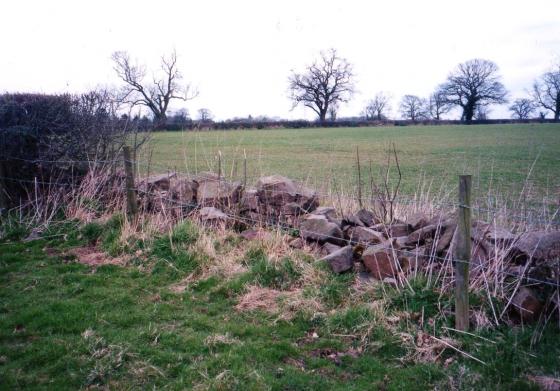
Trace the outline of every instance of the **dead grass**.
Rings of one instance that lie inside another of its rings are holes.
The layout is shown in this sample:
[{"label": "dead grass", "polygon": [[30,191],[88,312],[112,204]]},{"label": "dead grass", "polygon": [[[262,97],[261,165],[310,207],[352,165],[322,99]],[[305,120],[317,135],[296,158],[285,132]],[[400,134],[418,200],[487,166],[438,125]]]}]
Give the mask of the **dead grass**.
[{"label": "dead grass", "polygon": [[92,246],[86,247],[79,247],[72,249],[68,251],[68,255],[76,258],[77,262],[90,266],[115,265],[123,266],[126,265],[130,257],[127,255],[116,257],[112,257],[105,252],[96,247]]}]

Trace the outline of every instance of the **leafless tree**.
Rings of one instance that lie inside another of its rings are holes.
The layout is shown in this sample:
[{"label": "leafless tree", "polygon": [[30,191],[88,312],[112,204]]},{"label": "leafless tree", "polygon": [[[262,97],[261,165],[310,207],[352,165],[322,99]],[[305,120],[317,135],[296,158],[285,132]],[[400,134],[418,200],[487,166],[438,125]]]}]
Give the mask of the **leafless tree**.
[{"label": "leafless tree", "polygon": [[552,112],[554,120],[556,121],[560,120],[560,63],[548,72],[544,73],[538,80],[536,80],[533,86],[533,96],[536,103],[544,109]]},{"label": "leafless tree", "polygon": [[513,102],[509,109],[512,113],[512,118],[523,120],[524,119],[528,119],[535,110],[537,106],[531,99],[525,98],[517,99]]},{"label": "leafless tree", "polygon": [[426,118],[426,101],[418,96],[412,95],[404,95],[401,101],[400,106],[400,111],[403,118],[408,119],[414,121]]},{"label": "leafless tree", "polygon": [[446,100],[450,104],[460,106],[463,110],[461,119],[470,122],[476,114],[477,107],[486,106],[493,103],[499,104],[507,102],[506,96],[507,92],[498,75],[498,68],[496,64],[490,61],[482,59],[474,59],[458,65],[457,69],[448,76],[447,80],[442,86],[442,91]]},{"label": "leafless tree", "polygon": [[348,102],[354,91],[353,75],[352,65],[345,59],[338,56],[335,49],[331,49],[326,52],[321,52],[320,59],[316,61],[311,65],[302,73],[293,72],[289,79],[289,85],[290,97],[293,102],[294,107],[301,103],[306,107],[310,108],[317,114],[320,121],[324,122],[330,107],[337,104]]},{"label": "leafless tree", "polygon": [[447,113],[451,110],[451,106],[446,99],[445,94],[440,90],[442,89],[438,89],[430,95],[427,102],[427,113],[430,117],[432,119],[436,120],[440,120],[442,115]]},{"label": "leafless tree", "polygon": [[119,78],[125,83],[119,97],[122,102],[134,106],[139,105],[147,107],[153,114],[157,128],[165,125],[169,105],[172,100],[179,100],[186,101],[194,98],[197,94],[189,84],[181,84],[183,78],[177,66],[177,56],[175,50],[167,57],[162,55],[161,62],[161,68],[159,74],[154,73],[151,81],[146,81],[146,70],[144,66],[134,63],[127,52],[121,51],[113,53],[112,58],[114,62],[114,68]]},{"label": "leafless tree", "polygon": [[210,110],[206,108],[202,108],[198,110],[198,118],[200,122],[209,122],[212,120],[213,116]]},{"label": "leafless tree", "polygon": [[380,92],[375,95],[375,97],[368,101],[364,109],[364,113],[367,120],[372,119],[380,121],[388,118],[387,113],[389,110],[389,105],[390,97],[386,94]]}]

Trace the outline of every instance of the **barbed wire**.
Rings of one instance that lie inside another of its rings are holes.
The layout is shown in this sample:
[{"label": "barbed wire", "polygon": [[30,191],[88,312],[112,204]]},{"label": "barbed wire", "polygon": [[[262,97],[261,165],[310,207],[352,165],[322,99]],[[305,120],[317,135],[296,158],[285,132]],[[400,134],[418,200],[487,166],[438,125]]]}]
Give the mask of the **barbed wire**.
[{"label": "barbed wire", "polygon": [[[342,194],[336,191],[328,193],[314,190],[316,194],[320,196],[359,203],[364,201],[372,203],[377,201],[387,203],[403,204],[416,206],[424,204],[429,204],[433,206],[440,207],[458,208],[460,207],[469,208],[474,211],[494,214],[507,213],[507,215],[503,217],[510,220],[520,220],[534,224],[560,226],[560,221],[554,221],[559,216],[560,206],[547,205],[547,208],[556,207],[555,211],[551,211],[552,217],[548,218],[542,218],[543,210],[539,210],[523,208],[526,213],[525,215],[514,215],[506,212],[505,207],[493,208],[489,207],[477,206],[475,200],[475,205],[466,206],[450,201],[437,200],[434,198],[426,198],[422,200],[423,196],[412,196],[398,195],[394,200],[381,197],[373,193],[366,193],[361,198],[356,195]],[[19,157],[7,157],[10,158],[35,163],[45,162],[52,163],[122,163],[125,159],[101,160],[57,160],[27,159]],[[3,176],[2,179],[15,182],[48,185],[75,185],[77,182],[51,181],[25,179]],[[137,160],[128,162],[149,168],[156,167],[167,170],[169,172],[177,172],[176,168],[167,167],[163,165],[151,162],[147,163],[141,162]],[[254,181],[262,176],[252,175],[250,176],[243,176],[243,181],[251,180]],[[217,179],[210,178],[206,178],[207,181],[215,180],[220,181],[225,180],[225,176]],[[315,176],[311,174],[304,179],[299,179],[299,181],[305,181]],[[337,182],[335,178],[329,175],[328,179],[333,182]],[[186,172],[181,172],[182,174],[193,175],[192,173]]]},{"label": "barbed wire", "polygon": [[[264,225],[270,228],[277,229],[290,233],[296,230],[301,233],[310,234],[314,234],[320,237],[333,240],[338,243],[342,242],[353,243],[353,241],[336,236],[330,235],[324,233],[297,228],[277,222],[272,224],[265,219],[255,219],[248,217],[240,216],[226,211],[220,210],[225,215],[229,218],[240,223],[252,223],[252,225]],[[532,277],[519,275],[506,271],[502,271],[496,270],[495,273],[523,279],[533,282],[552,286],[560,289],[560,284],[547,280],[536,279]],[[182,208],[197,208],[201,206],[196,203],[186,203],[169,198],[161,197],[161,194],[148,192],[138,189],[138,191],[148,195],[158,196],[162,200],[168,201],[177,205]],[[451,258],[451,256],[441,257],[433,254],[423,255],[431,259],[447,262],[462,263],[472,265],[472,261]],[[418,254],[409,250],[396,248],[391,242],[390,247],[392,251],[410,256],[418,257]]]}]

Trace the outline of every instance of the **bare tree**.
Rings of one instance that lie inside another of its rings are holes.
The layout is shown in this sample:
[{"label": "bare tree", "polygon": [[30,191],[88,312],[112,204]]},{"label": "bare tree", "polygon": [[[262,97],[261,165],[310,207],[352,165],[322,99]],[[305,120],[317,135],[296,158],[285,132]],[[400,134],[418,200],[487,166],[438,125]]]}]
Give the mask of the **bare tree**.
[{"label": "bare tree", "polygon": [[486,106],[493,103],[501,104],[507,102],[506,96],[507,92],[498,75],[498,68],[496,64],[490,61],[482,59],[474,59],[458,65],[457,69],[448,76],[447,80],[442,86],[442,91],[446,100],[450,104],[460,106],[463,110],[461,119],[470,122],[475,115],[477,107]]},{"label": "bare tree", "polygon": [[408,119],[415,121],[421,119],[426,118],[426,104],[425,100],[417,96],[413,95],[404,95],[401,101],[400,106],[400,111],[403,118]]},{"label": "bare tree", "polygon": [[512,113],[512,118],[521,120],[528,119],[535,110],[537,106],[532,100],[525,98],[517,99],[513,102],[509,109]]},{"label": "bare tree", "polygon": [[181,100],[186,101],[194,98],[197,94],[189,84],[181,85],[182,75],[178,69],[176,52],[174,51],[167,57],[163,56],[161,59],[161,68],[159,74],[154,74],[150,82],[145,81],[146,77],[146,72],[145,67],[132,62],[128,53],[123,51],[113,52],[112,58],[114,62],[114,68],[118,76],[125,84],[121,92],[119,97],[122,102],[134,106],[139,105],[147,107],[152,113],[157,127],[161,127],[165,125],[169,105],[172,100]]},{"label": "bare tree", "polygon": [[292,75],[289,78],[289,83],[290,97],[293,102],[294,107],[301,103],[306,107],[310,108],[317,114],[320,121],[325,122],[330,106],[348,102],[354,91],[353,75],[352,65],[345,59],[338,56],[335,49],[331,49],[326,52],[321,52],[319,60],[308,66],[303,73],[296,73],[292,71]]},{"label": "bare tree", "polygon": [[430,95],[428,99],[426,108],[427,112],[431,119],[440,120],[442,115],[447,113],[450,111],[451,107],[444,94],[441,89],[438,89]]},{"label": "bare tree", "polygon": [[213,116],[210,110],[206,108],[202,108],[198,110],[198,118],[200,122],[208,122],[212,121]]},{"label": "bare tree", "polygon": [[560,62],[555,68],[545,73],[537,80],[535,82],[533,86],[533,96],[536,103],[543,108],[553,113],[553,117],[555,121],[560,120]]},{"label": "bare tree", "polygon": [[389,110],[389,105],[390,97],[386,94],[380,92],[375,95],[375,97],[368,101],[364,109],[364,113],[367,120],[377,120],[379,121],[387,119],[387,113]]}]

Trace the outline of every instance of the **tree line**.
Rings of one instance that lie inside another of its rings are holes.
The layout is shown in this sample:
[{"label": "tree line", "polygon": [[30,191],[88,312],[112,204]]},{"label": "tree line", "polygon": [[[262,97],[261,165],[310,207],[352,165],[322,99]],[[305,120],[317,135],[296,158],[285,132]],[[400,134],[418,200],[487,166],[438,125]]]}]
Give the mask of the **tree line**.
[{"label": "tree line", "polygon": [[[484,59],[473,59],[460,64],[450,72],[445,81],[436,87],[435,91],[426,98],[410,94],[404,95],[399,104],[399,111],[402,118],[414,121],[425,120],[441,120],[442,116],[457,106],[461,111],[461,121],[470,122],[475,119],[487,120],[487,107],[492,104],[508,104],[507,91],[501,80],[498,67],[494,62]],[[319,121],[325,122],[329,112],[333,121],[338,106],[349,101],[355,92],[354,75],[351,63],[338,55],[336,50],[332,49],[326,52],[322,52],[319,58],[301,72],[292,72],[289,81],[290,97],[296,107],[300,104],[313,110],[317,115]],[[552,113],[553,119],[558,122],[560,115],[560,62],[557,65],[537,78],[534,82],[530,96],[514,100],[509,107],[513,119],[525,120],[534,115],[537,109],[541,109],[538,117],[545,118],[547,112]],[[382,121],[388,118],[390,95],[379,91],[364,107],[362,114],[367,119]]]}]

